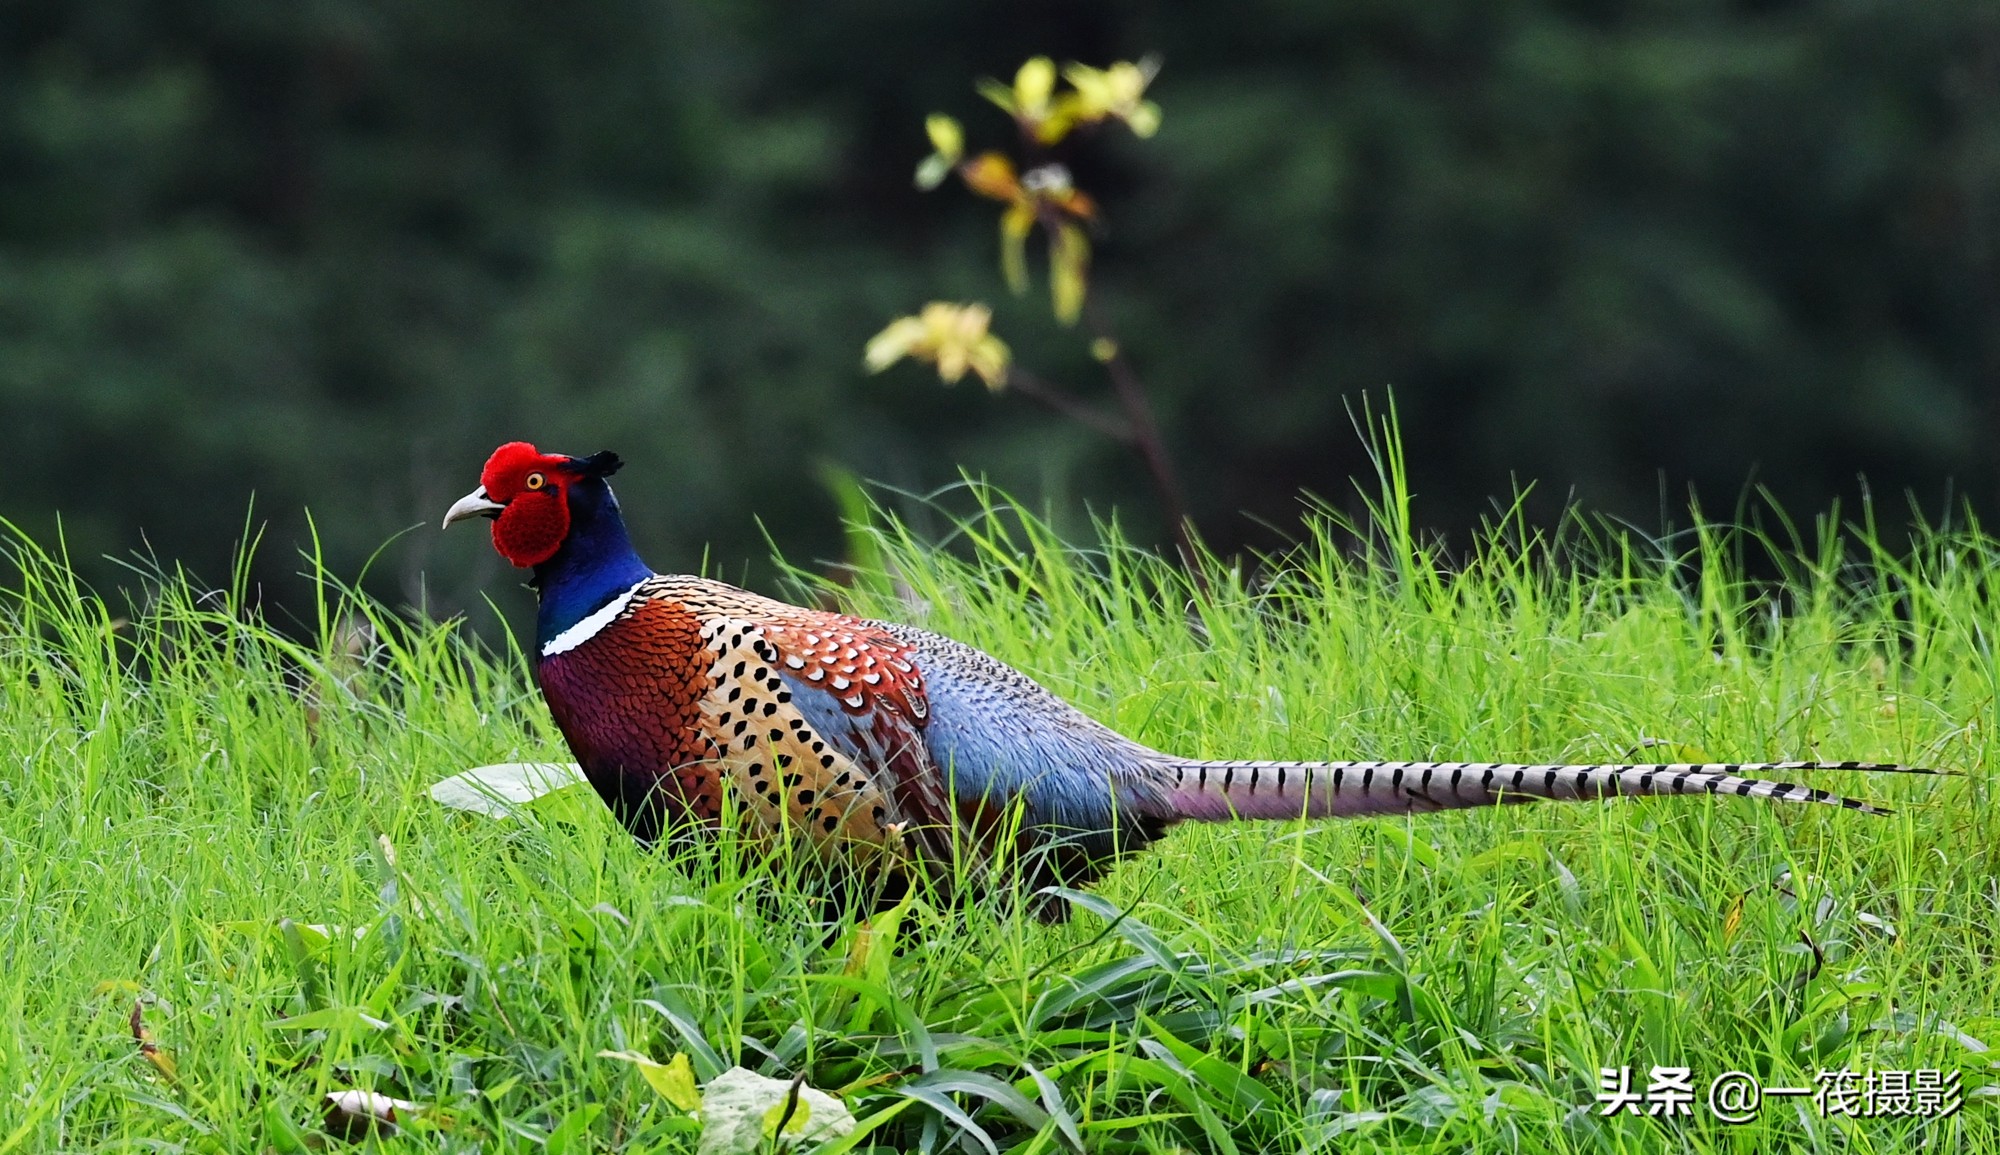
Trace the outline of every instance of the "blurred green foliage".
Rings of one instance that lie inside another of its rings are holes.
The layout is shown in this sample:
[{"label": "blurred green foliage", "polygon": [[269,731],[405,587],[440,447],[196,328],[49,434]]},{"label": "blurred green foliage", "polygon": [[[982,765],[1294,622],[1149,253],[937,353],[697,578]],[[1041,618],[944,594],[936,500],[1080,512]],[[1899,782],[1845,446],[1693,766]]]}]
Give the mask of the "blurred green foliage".
[{"label": "blurred green foliage", "polygon": [[[311,506],[336,569],[350,571],[395,529],[435,519],[503,438],[628,457],[619,488],[653,563],[741,576],[766,530],[795,558],[838,554],[826,465],[919,490],[951,481],[961,464],[1069,513],[1117,502],[1143,537],[1164,530],[1124,448],[1043,413],[906,375],[866,380],[856,352],[883,321],[931,298],[990,299],[1019,358],[1069,382],[1102,376],[1041,302],[994,294],[992,206],[913,189],[926,113],[989,114],[967,83],[1039,53],[1097,64],[1159,52],[1163,127],[1148,143],[1109,133],[1068,159],[1104,205],[1092,285],[1153,393],[1204,532],[1223,547],[1270,542],[1305,487],[1338,497],[1365,466],[1342,399],[1396,387],[1423,521],[1462,526],[1518,476],[1653,526],[1691,480],[1724,506],[1754,474],[1794,505],[1818,506],[1865,470],[1879,491],[1911,486],[1935,507],[1950,477],[1991,509],[2000,473],[2000,7],[1987,0],[1738,2],[1268,0],[1236,5],[1002,3],[806,5],[608,0],[577,4],[15,0],[0,28],[0,420],[9,450],[0,514],[46,530],[58,509],[79,555],[151,546],[219,578],[253,490],[280,543],[298,539]],[[499,574],[485,550],[421,530],[392,547],[376,576],[385,592],[456,609]],[[265,578],[295,569],[284,549],[266,549]]]}]

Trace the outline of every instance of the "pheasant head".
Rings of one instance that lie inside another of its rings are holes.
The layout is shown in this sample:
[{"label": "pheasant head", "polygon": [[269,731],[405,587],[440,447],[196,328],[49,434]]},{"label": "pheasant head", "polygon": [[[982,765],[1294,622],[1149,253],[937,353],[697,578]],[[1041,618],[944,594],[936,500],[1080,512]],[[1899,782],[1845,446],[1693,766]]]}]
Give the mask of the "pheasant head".
[{"label": "pheasant head", "polygon": [[533,584],[539,593],[538,634],[544,643],[652,573],[633,549],[606,478],[620,468],[620,458],[608,451],[581,457],[542,452],[524,441],[499,446],[483,467],[480,485],[448,509],[443,524],[479,517],[492,518],[492,540],[497,553],[516,566],[534,570]]},{"label": "pheasant head", "polygon": [[453,505],[445,515],[444,526],[479,515],[493,520],[492,537],[497,552],[519,568],[534,568],[551,560],[569,538],[575,518],[573,508],[579,504],[598,505],[608,491],[601,485],[589,486],[615,473],[622,463],[616,454],[606,451],[581,458],[541,452],[527,442],[510,442],[499,447],[484,464],[480,486]]}]

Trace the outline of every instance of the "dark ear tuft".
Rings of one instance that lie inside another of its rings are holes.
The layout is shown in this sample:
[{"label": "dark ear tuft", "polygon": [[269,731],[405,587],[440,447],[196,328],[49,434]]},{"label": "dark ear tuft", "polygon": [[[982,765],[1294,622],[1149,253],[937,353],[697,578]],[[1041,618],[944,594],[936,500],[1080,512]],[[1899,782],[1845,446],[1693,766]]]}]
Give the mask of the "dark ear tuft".
[{"label": "dark ear tuft", "polygon": [[606,450],[585,457],[572,459],[575,465],[583,475],[601,478],[609,477],[622,467],[623,462],[616,453]]}]

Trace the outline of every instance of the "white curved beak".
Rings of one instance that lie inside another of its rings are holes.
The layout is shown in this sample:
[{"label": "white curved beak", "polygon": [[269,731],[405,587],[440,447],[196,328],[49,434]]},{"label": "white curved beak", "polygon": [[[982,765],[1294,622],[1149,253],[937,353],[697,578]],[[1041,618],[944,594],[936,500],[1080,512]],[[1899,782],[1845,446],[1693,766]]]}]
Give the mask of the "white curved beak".
[{"label": "white curved beak", "polygon": [[453,504],[445,514],[441,528],[447,528],[455,522],[481,516],[495,517],[505,508],[504,504],[490,500],[483,485]]}]

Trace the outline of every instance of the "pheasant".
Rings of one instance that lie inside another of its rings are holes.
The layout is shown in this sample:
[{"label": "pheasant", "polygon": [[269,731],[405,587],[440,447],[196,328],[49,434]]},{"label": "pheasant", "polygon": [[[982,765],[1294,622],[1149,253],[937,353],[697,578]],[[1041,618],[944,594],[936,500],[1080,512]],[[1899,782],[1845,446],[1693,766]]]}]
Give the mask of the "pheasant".
[{"label": "pheasant", "polygon": [[755,839],[798,838],[826,862],[857,866],[874,878],[953,877],[955,864],[989,869],[1011,858],[1031,893],[1052,882],[1081,887],[1179,822],[1403,814],[1537,800],[1711,794],[1827,804],[1877,814],[1877,806],[1743,773],[1821,769],[1909,771],[1909,766],[1853,762],[1586,765],[1441,762],[1193,760],[1150,749],[1089,718],[1017,671],[977,649],[923,629],[782,603],[718,581],[653,572],[636,554],[607,480],[622,464],[610,451],[574,458],[513,441],[493,452],[474,491],[450,507],[443,524],[487,516],[498,553],[532,572],[539,600],[535,668],[548,707],[590,784],[642,844],[734,820]]}]

